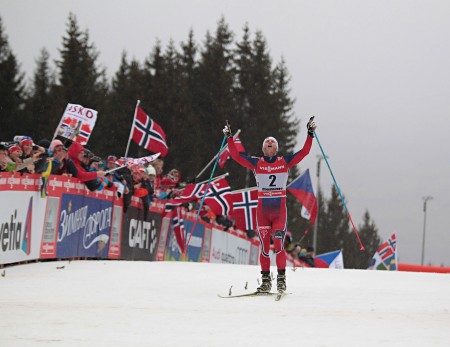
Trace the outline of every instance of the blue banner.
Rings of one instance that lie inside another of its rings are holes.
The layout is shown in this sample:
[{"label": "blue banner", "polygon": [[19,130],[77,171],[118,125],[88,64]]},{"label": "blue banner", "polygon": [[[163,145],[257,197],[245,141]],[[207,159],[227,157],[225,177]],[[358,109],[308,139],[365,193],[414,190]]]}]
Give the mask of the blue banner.
[{"label": "blue banner", "polygon": [[108,252],[112,220],[112,201],[109,201],[71,194],[62,194],[59,219],[57,242],[57,251],[56,253],[58,258],[84,257],[107,258]]},{"label": "blue banner", "polygon": [[[190,240],[189,245],[186,252],[186,260],[189,261],[197,262],[201,261],[201,252],[203,244],[204,234],[205,225],[198,222],[195,227],[193,234]],[[173,223],[171,223],[167,245],[166,244],[165,260],[172,260],[179,261],[181,258],[181,253],[174,234],[173,229]],[[185,240],[187,241],[190,233],[193,226],[194,222],[188,220],[184,220],[184,224],[186,232]]]}]

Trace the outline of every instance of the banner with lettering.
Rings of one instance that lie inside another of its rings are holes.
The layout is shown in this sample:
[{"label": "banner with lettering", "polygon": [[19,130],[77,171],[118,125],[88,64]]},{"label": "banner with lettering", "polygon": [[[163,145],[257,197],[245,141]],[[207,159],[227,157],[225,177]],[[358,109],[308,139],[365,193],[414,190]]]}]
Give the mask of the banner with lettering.
[{"label": "banner with lettering", "polygon": [[66,108],[61,120],[56,131],[55,136],[59,136],[84,145],[87,143],[95,125],[98,111],[78,105],[69,103]]},{"label": "banner with lettering", "polygon": [[123,216],[122,229],[120,258],[127,260],[155,260],[158,237],[161,226],[161,217],[160,213],[148,212],[146,217],[144,220],[144,214],[142,209],[131,205]]},{"label": "banner with lettering", "polygon": [[110,234],[111,230],[113,206],[112,201],[71,194],[63,194],[61,201],[57,239],[57,249],[56,254],[58,258],[84,257],[107,258],[108,254]]}]

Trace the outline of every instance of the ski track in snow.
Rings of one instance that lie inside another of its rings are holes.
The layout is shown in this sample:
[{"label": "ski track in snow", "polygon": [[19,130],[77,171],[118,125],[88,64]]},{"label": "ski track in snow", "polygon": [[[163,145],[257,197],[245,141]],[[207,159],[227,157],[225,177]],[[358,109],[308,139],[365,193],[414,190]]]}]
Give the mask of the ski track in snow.
[{"label": "ski track in snow", "polygon": [[0,346],[197,346],[247,346],[259,344],[285,346],[450,346],[450,277],[445,274],[319,269],[287,269],[287,295],[277,302],[271,296],[240,298],[225,301],[216,294],[227,295],[232,284],[233,295],[256,290],[259,266],[176,262],[76,261],[63,261],[19,265],[5,268],[6,277],[0,277]]}]

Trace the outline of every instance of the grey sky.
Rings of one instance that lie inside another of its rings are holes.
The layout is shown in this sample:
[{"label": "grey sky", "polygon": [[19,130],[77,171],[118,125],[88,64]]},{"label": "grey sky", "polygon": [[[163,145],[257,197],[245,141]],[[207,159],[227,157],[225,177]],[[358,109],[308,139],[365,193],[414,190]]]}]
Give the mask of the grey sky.
[{"label": "grey sky", "polygon": [[[349,0],[340,1],[260,0],[256,1],[182,0],[77,1],[59,0],[0,0],[0,12],[10,46],[30,79],[35,67],[35,61],[41,48],[47,48],[52,59],[58,59],[69,11],[75,14],[82,29],[87,29],[100,54],[99,62],[106,67],[109,75],[115,73],[119,65],[122,50],[143,63],[158,38],[165,47],[171,37],[177,44],[186,40],[189,30],[193,29],[197,43],[203,42],[207,30],[214,31],[222,14],[239,41],[246,21],[252,31],[261,30],[265,36],[275,63],[284,57],[291,76],[292,96],[296,98],[295,113],[302,121],[303,128],[309,115],[317,115],[318,135],[339,185],[346,198],[351,215],[357,224],[361,223],[364,211],[368,209],[384,240],[395,231],[398,238],[399,257],[401,262],[420,263],[424,217],[422,197],[430,194],[435,199],[428,202],[425,263],[450,265],[450,225],[448,215],[450,207],[450,135],[450,1],[379,0],[373,1]],[[301,165],[302,169],[310,168],[316,188],[316,157],[320,152],[316,142],[311,154]],[[328,197],[332,182],[331,176],[323,162],[321,173],[321,185]],[[303,144],[305,132],[302,127],[298,145]],[[222,124],[216,124],[219,139]],[[241,136],[245,144],[245,128]]]}]

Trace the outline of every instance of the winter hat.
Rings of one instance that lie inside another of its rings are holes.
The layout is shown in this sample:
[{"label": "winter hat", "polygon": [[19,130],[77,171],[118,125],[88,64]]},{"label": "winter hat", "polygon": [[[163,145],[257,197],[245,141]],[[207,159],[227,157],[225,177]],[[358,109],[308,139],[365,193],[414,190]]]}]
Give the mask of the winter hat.
[{"label": "winter hat", "polygon": [[111,155],[107,157],[107,162],[111,162],[115,163],[117,159],[117,157],[113,155]]},{"label": "winter hat", "polygon": [[151,165],[149,165],[146,169],[147,176],[148,175],[155,175],[156,177],[156,169]]},{"label": "winter hat", "polygon": [[50,148],[51,152],[54,152],[56,147],[59,146],[64,146],[64,145],[61,140],[56,139],[51,142]]},{"label": "winter hat", "polygon": [[264,148],[264,145],[266,141],[270,139],[271,140],[273,140],[276,144],[277,152],[278,150],[278,141],[273,137],[268,137],[266,138],[265,138],[263,142],[262,149]]},{"label": "winter hat", "polygon": [[25,145],[33,145],[33,141],[32,139],[28,137],[24,137],[20,142],[20,146],[23,147]]},{"label": "winter hat", "polygon": [[22,148],[19,146],[17,145],[13,145],[9,147],[8,150],[8,154],[10,154],[16,151],[22,151]]}]

